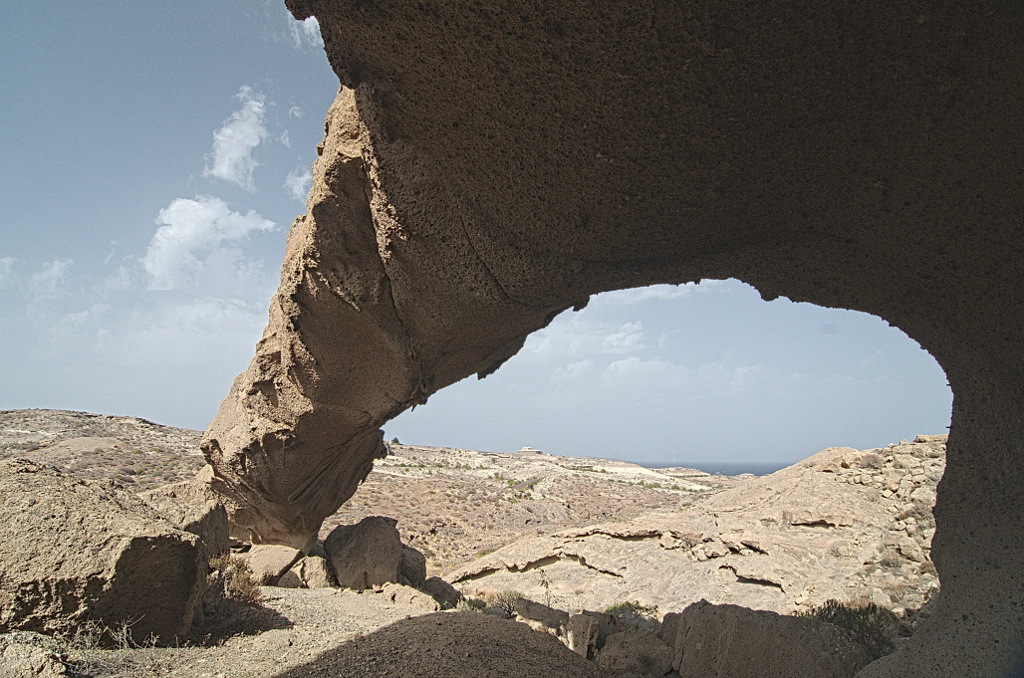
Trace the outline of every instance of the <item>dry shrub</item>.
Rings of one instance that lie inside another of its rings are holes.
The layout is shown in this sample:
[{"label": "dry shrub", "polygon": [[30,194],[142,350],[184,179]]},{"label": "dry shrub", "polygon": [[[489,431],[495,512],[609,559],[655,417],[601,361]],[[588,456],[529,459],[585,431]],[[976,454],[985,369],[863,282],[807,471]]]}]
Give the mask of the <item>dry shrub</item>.
[{"label": "dry shrub", "polygon": [[227,598],[237,600],[246,604],[254,606],[259,604],[262,597],[259,582],[253,577],[252,572],[245,560],[229,554],[225,554],[211,559],[210,564],[211,569],[221,573],[224,579],[224,593]]},{"label": "dry shrub", "polygon": [[819,606],[814,607],[807,611],[795,613],[797,617],[810,618],[844,628],[852,634],[855,641],[862,645],[876,659],[892,652],[894,648],[891,640],[894,629],[894,614],[872,603],[860,604],[844,603],[831,599]]},{"label": "dry shrub", "polygon": [[505,618],[512,618],[515,613],[515,605],[517,601],[523,598],[523,594],[515,590],[503,590],[495,596],[492,602],[493,607],[500,611]]},{"label": "dry shrub", "polygon": [[656,631],[660,626],[657,616],[657,607],[644,605],[637,601],[626,601],[606,608],[604,612],[612,615],[619,626],[627,629]]},{"label": "dry shrub", "polygon": [[860,460],[859,465],[862,468],[878,469],[883,467],[885,463],[884,458],[878,454],[873,452],[865,453]]}]

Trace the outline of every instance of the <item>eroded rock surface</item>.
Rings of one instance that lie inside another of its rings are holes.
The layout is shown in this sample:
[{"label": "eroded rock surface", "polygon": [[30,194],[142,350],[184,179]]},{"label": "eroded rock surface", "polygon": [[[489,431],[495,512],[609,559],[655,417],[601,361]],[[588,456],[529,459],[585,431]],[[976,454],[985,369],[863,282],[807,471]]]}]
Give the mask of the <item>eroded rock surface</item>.
[{"label": "eroded rock surface", "polygon": [[839,678],[852,678],[857,671],[871,662],[872,657],[841,628],[815,620],[793,617],[731,605],[714,605],[701,601],[688,606],[672,623],[674,635],[663,639],[675,648],[672,666],[682,678],[702,678],[713,675],[719,678],[768,678],[779,676],[798,678],[818,678],[824,676]]},{"label": "eroded rock surface", "polygon": [[67,632],[88,619],[115,630],[126,623],[135,642],[142,643],[153,634],[166,644],[185,637],[204,589],[206,572],[205,551],[196,536],[176,529],[158,516],[138,498],[116,485],[76,480],[51,467],[19,459],[0,462],[0,606],[0,633],[16,629],[46,633]]},{"label": "eroded rock surface", "polygon": [[353,492],[382,452],[379,424],[456,379],[492,372],[559,311],[585,303],[592,293],[637,285],[733,277],[752,284],[765,295],[875,313],[902,329],[932,353],[946,371],[955,396],[947,471],[938,493],[933,559],[945,582],[943,598],[925,632],[869,675],[997,674],[1023,642],[1024,486],[1019,481],[1024,380],[1024,234],[1022,218],[1024,19],[1018,4],[1001,0],[946,4],[825,2],[810,6],[720,2],[606,6],[574,1],[548,6],[468,2],[392,4],[322,0],[288,0],[295,17],[317,16],[330,60],[344,87],[330,113],[306,215],[295,222],[269,324],[250,368],[238,378],[202,445],[228,495],[237,536],[307,548],[322,520]]},{"label": "eroded rock surface", "polygon": [[602,609],[611,604],[633,601],[665,611],[679,610],[701,599],[787,613],[819,605],[830,599],[860,603],[869,601],[902,614],[920,608],[938,588],[938,576],[929,556],[935,527],[932,515],[935,483],[943,471],[945,436],[919,436],[915,441],[875,450],[829,448],[772,475],[755,478],[712,496],[691,507],[649,513],[625,523],[607,523],[523,540],[450,571],[445,577],[468,592],[512,589],[567,609]]}]

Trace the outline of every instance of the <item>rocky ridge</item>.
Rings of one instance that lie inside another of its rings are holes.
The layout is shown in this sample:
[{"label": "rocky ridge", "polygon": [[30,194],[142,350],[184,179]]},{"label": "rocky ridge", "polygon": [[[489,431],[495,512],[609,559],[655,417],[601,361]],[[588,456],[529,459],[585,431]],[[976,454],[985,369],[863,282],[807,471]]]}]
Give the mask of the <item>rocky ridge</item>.
[{"label": "rocky ridge", "polygon": [[152,489],[170,483],[190,479],[206,464],[198,447],[203,432],[160,425],[141,418],[47,409],[0,410],[0,459],[19,457],[54,465],[85,480],[113,479],[137,491]]},{"label": "rocky ridge", "polygon": [[710,497],[692,507],[651,512],[627,521],[563,530],[521,541],[447,572],[447,580],[467,591],[513,590],[556,607],[598,609],[616,602],[632,601],[664,611],[679,610],[700,599],[788,613],[833,600],[874,603],[902,615],[918,610],[938,587],[938,577],[928,554],[935,528],[931,510],[935,500],[935,485],[943,473],[945,436],[919,436],[913,441],[867,451],[833,447],[769,476],[755,478]]}]

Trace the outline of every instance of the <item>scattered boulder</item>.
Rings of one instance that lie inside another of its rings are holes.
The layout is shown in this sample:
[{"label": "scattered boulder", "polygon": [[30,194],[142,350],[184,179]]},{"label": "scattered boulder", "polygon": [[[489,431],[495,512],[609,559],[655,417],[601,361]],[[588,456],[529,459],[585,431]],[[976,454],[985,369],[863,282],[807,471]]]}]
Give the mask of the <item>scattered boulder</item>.
[{"label": "scattered boulder", "polygon": [[94,620],[112,629],[127,623],[134,640],[140,643],[152,635],[165,644],[186,636],[205,586],[204,548],[195,535],[176,529],[136,496],[115,484],[78,480],[54,468],[21,459],[0,462],[0,555],[0,633],[17,629],[49,633],[63,631],[86,620]]},{"label": "scattered boulder", "polygon": [[228,518],[222,499],[210,487],[208,482],[212,475],[212,467],[206,466],[193,480],[165,485],[139,494],[140,498],[150,506],[154,511],[177,528],[196,535],[203,541],[208,559],[228,553],[230,546]]},{"label": "scattered boulder", "polygon": [[402,544],[395,519],[379,516],[369,516],[355,525],[343,525],[335,528],[325,540],[323,545],[339,586],[356,590],[378,588],[389,582],[398,582],[405,548]]},{"label": "scattered boulder", "polygon": [[591,615],[585,614],[575,614],[568,617],[567,636],[569,649],[583,657],[590,658],[596,650],[598,636],[600,628],[600,621]]},{"label": "scattered boulder", "polygon": [[301,551],[287,546],[275,545],[254,545],[249,551],[241,556],[247,563],[255,580],[261,585],[276,585],[279,579],[295,565],[303,556]]},{"label": "scattered boulder", "polygon": [[299,588],[328,588],[334,585],[333,577],[326,559],[316,555],[309,555],[301,559],[287,572],[278,580],[277,585],[282,587]]},{"label": "scattered boulder", "polygon": [[412,547],[405,545],[402,551],[402,556],[399,567],[400,582],[421,590],[426,582],[426,560],[423,553]]},{"label": "scattered boulder", "polygon": [[461,593],[454,587],[442,578],[434,576],[425,580],[422,590],[427,593],[439,603],[442,609],[451,609],[455,608],[463,597]]},{"label": "scattered boulder", "polygon": [[660,678],[673,669],[674,650],[649,630],[641,629],[616,633],[609,636],[604,646],[597,655],[596,660],[597,665],[610,676],[628,676],[632,678]]},{"label": "scattered boulder", "polygon": [[666,615],[665,629],[674,630],[674,639],[663,633],[663,640],[674,648],[672,668],[678,671],[681,678],[701,678],[714,675],[718,678],[749,678],[785,676],[792,678],[851,677],[873,659],[866,649],[853,641],[846,631],[836,626],[815,620],[781,615],[771,612],[730,605],[714,605],[703,600],[687,607],[683,612]]},{"label": "scattered boulder", "polygon": [[439,603],[432,597],[428,594],[411,587],[402,584],[389,582],[383,585],[382,590],[383,595],[396,604],[402,604],[422,609],[429,612],[439,611],[440,607]]}]

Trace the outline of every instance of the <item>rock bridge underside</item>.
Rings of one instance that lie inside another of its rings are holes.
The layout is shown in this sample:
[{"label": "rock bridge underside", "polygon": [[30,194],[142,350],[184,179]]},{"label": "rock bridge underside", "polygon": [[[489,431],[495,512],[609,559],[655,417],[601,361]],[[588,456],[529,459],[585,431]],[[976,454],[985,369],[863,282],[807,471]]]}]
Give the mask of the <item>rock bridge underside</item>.
[{"label": "rock bridge underside", "polygon": [[296,18],[318,17],[328,56],[343,86],[329,113],[307,209],[292,226],[278,293],[251,366],[237,380],[202,443],[220,490],[230,497],[235,534],[258,541],[308,546],[322,520],[350,496],[384,450],[380,425],[436,390],[474,373],[486,376],[519,349],[528,334],[599,291],[732,276],[753,285],[764,295],[870,312],[903,329],[939,360],[955,393],[946,472],[939,487],[933,557],[944,587],[939,608],[906,648],[865,668],[864,676],[1000,675],[1015,660],[1024,633],[1024,363],[1024,9],[1013,0],[752,3],[735,0],[535,3],[492,0],[287,0]]}]

